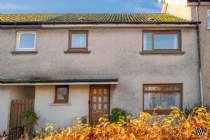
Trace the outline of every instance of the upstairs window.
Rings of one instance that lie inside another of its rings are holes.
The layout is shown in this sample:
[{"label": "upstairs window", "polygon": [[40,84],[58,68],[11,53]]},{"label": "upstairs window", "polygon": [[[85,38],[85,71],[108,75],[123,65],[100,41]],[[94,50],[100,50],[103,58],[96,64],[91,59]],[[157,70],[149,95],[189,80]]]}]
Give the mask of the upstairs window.
[{"label": "upstairs window", "polygon": [[151,112],[155,109],[159,110],[160,111],[165,111],[170,110],[171,107],[175,106],[181,108],[182,108],[182,84],[145,84],[144,86],[143,84],[144,100],[144,110],[147,111],[151,111]]},{"label": "upstairs window", "polygon": [[87,52],[88,50],[88,31],[70,31],[69,34],[69,50],[67,51],[72,52]]},{"label": "upstairs window", "polygon": [[163,52],[180,51],[181,51],[180,34],[180,32],[178,31],[147,31],[143,32],[143,51],[148,52],[159,52],[159,53]]},{"label": "upstairs window", "polygon": [[210,10],[208,10],[208,27],[210,30]]},{"label": "upstairs window", "polygon": [[55,91],[55,98],[54,103],[68,103],[69,97],[69,86],[61,85],[60,86],[56,86]]},{"label": "upstairs window", "polygon": [[36,46],[36,33],[34,32],[18,32],[17,35],[17,45],[16,50],[19,51],[31,51],[35,50]]}]

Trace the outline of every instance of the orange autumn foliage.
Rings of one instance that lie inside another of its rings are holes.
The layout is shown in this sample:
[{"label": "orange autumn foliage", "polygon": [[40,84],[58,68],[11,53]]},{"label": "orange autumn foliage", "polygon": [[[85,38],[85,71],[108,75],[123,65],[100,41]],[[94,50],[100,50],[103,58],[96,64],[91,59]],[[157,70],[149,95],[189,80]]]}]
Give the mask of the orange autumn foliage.
[{"label": "orange autumn foliage", "polygon": [[[128,122],[122,120],[117,123],[112,123],[106,118],[101,118],[99,122],[96,126],[92,127],[87,124],[78,124],[70,128],[62,129],[51,132],[47,132],[38,136],[33,140],[210,140],[210,112],[204,107],[199,107],[194,109],[192,113],[186,117],[182,111],[177,108],[173,108],[169,115],[151,115],[148,113],[142,112],[138,118],[130,118]],[[206,128],[204,135],[200,135],[200,137],[196,131],[196,128]]]}]

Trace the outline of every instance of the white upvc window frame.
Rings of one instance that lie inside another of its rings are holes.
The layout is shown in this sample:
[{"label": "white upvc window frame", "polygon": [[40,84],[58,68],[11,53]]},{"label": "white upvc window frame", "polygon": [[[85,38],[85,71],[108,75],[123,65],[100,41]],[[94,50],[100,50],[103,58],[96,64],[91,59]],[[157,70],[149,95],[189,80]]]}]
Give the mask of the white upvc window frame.
[{"label": "white upvc window frame", "polygon": [[207,14],[207,28],[210,29],[210,20],[209,22],[210,14],[210,9],[208,9]]},{"label": "white upvc window frame", "polygon": [[[36,51],[36,40],[37,36],[36,38],[36,32],[34,31],[18,31],[16,34],[16,51]],[[22,34],[26,34],[27,33],[34,34],[34,44],[33,48],[20,48],[20,38]]]}]

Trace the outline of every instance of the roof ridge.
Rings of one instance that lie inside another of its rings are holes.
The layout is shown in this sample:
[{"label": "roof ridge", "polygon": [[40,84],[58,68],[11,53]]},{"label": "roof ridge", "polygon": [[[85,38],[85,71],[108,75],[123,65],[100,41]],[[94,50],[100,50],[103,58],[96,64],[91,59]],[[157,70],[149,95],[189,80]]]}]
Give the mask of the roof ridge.
[{"label": "roof ridge", "polygon": [[92,15],[92,14],[95,15],[114,15],[112,14],[117,15],[132,15],[141,14],[139,15],[143,14],[148,15],[152,14],[161,15],[168,14],[166,13],[0,13],[0,15],[64,15],[73,14],[71,15],[77,14]]}]

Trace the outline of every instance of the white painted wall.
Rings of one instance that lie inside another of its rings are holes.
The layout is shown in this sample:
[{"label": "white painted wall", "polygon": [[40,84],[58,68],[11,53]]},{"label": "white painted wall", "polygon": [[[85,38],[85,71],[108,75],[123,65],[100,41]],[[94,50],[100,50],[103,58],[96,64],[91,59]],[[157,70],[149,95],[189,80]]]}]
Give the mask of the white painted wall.
[{"label": "white painted wall", "polygon": [[7,88],[0,87],[0,96],[1,94],[0,101],[0,133],[1,135],[3,131],[7,130],[8,123],[9,117],[10,102],[11,98],[10,100],[10,94],[8,90],[5,89]]},{"label": "white painted wall", "polygon": [[165,0],[166,3],[175,4],[180,5],[184,5],[185,4],[186,5],[187,4],[187,0]]},{"label": "white painted wall", "polygon": [[69,91],[69,104],[53,104],[54,100],[55,88],[55,86],[36,86],[35,91],[35,110],[39,117],[40,117],[39,122],[38,128],[45,128],[48,123],[53,123],[55,124],[57,128],[61,128],[70,126],[73,122],[73,121],[76,117],[87,116],[89,115],[88,103],[89,97],[89,86],[87,85],[82,85],[80,86],[70,86]]},{"label": "white painted wall", "polygon": [[33,98],[33,87],[15,86],[0,86],[0,133],[1,135],[3,131],[8,131],[9,120],[10,110],[10,106],[11,100],[20,99],[29,99]]}]

